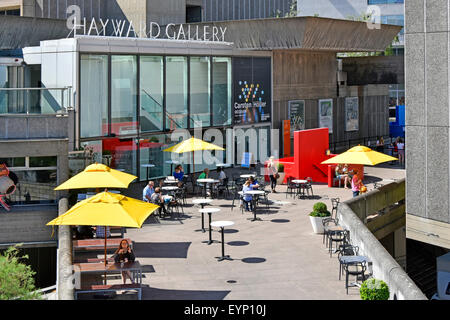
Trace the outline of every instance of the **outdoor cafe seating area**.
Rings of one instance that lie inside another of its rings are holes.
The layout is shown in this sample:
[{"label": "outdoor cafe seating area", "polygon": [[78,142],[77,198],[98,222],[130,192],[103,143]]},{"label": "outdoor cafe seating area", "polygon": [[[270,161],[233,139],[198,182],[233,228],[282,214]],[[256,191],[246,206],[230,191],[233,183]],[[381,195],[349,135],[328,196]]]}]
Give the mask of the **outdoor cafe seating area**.
[{"label": "outdoor cafe seating area", "polygon": [[[156,186],[160,186],[164,199],[169,199],[158,205],[164,206],[165,210],[154,210],[154,218],[168,221],[182,219],[186,213],[201,215],[201,223],[195,231],[205,233],[204,244],[209,245],[221,241],[221,249],[216,258],[218,262],[231,259],[229,249],[225,247],[226,228],[234,225],[235,221],[217,219],[217,214],[224,210],[236,211],[248,215],[249,224],[260,220],[259,215],[264,213],[264,209],[269,209],[272,203],[270,199],[270,187],[264,175],[257,174],[261,169],[234,168],[226,167],[227,178],[222,181],[216,178],[217,172],[211,172],[209,179],[196,179],[186,174],[180,182],[171,176],[154,181]],[[82,298],[84,294],[105,295],[111,292],[136,291],[140,300],[142,296],[142,267],[137,259],[131,263],[126,263],[121,266],[114,262],[112,254],[118,247],[126,232],[126,227],[107,227],[106,243],[104,236],[105,227],[97,226],[92,235],[92,239],[87,239],[78,231],[80,227],[74,229],[73,254],[75,270],[79,270],[81,277],[81,285],[76,291],[76,298]],[[298,191],[291,195],[301,198],[308,198],[313,196],[312,181],[309,179],[298,181]],[[127,284],[118,284],[116,275],[129,270],[135,283]],[[246,193],[242,191],[244,184],[251,176],[258,182],[258,188]],[[230,209],[215,207],[215,201],[219,199],[229,201]],[[78,201],[91,198],[95,193],[78,193]],[[246,211],[244,194],[252,194],[252,199],[249,205],[250,210]],[[213,240],[213,232],[220,232],[222,241]],[[106,266],[103,255],[106,249],[108,254]],[[106,279],[116,279],[113,284],[107,284]],[[132,245],[133,239],[124,238]],[[286,186],[278,186],[281,191]],[[122,193],[119,191],[110,191],[118,194]]]}]

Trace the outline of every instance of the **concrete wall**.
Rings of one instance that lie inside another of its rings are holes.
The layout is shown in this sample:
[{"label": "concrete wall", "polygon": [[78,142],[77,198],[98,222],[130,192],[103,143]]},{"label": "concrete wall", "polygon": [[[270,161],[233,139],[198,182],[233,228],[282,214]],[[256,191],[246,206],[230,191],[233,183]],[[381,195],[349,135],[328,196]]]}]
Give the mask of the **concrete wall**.
[{"label": "concrete wall", "polygon": [[68,116],[63,116],[57,117],[53,115],[35,116],[14,116],[0,116],[0,143],[2,139],[41,139],[66,138],[68,133]]},{"label": "concrete wall", "polygon": [[340,203],[338,210],[339,225],[350,231],[350,242],[360,248],[359,254],[367,257],[371,263],[372,274],[374,278],[380,279],[384,281],[388,284],[390,292],[390,299],[407,300],[428,300],[425,296],[398,263],[394,259],[351,209],[346,203]]},{"label": "concrete wall", "polygon": [[[405,88],[407,109],[406,110],[406,129],[407,213],[412,219],[407,218],[407,237],[440,246],[450,249],[450,175],[449,166],[450,162],[449,151],[450,108],[449,97],[449,30],[448,26],[450,1],[440,0],[410,0],[405,3],[406,20],[405,35]],[[413,222],[415,217],[423,223],[416,224],[416,228],[410,227],[408,221]]]},{"label": "concrete wall", "polygon": [[46,226],[46,224],[58,216],[58,208],[56,204],[54,205],[49,205],[17,206],[12,206],[10,212],[6,212],[1,208],[0,221],[0,244],[20,243],[25,242],[53,242],[53,246],[56,246],[56,241],[57,229],[52,238],[52,227]]}]

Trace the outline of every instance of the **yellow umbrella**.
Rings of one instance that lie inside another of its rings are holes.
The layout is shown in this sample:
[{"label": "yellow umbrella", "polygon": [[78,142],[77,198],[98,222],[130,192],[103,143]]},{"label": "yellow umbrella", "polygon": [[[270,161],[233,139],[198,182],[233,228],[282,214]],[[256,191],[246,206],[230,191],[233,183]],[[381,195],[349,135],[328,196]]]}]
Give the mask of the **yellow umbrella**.
[{"label": "yellow umbrella", "polygon": [[341,154],[322,162],[321,164],[351,164],[372,165],[376,165],[380,163],[391,161],[398,160],[397,158],[375,151],[367,147],[363,146],[356,146]]},{"label": "yellow umbrella", "polygon": [[[190,138],[190,139],[183,141],[180,143],[167,149],[163,150],[165,152],[171,152],[181,154],[179,153],[192,152],[206,150],[215,150],[224,151],[225,149],[216,145],[209,143],[199,139],[194,138]],[[194,156],[193,159],[193,171],[195,174],[195,169]]]},{"label": "yellow umbrella", "polygon": [[74,225],[105,226],[105,267],[107,263],[106,242],[107,231],[106,233],[106,226],[132,227],[141,228],[143,222],[160,206],[117,194],[106,192],[102,192],[88,199],[82,201],[78,203],[65,213],[48,223],[46,225]]},{"label": "yellow umbrella", "polygon": [[130,183],[138,177],[133,175],[112,169],[105,165],[96,163],[85,168],[85,170],[71,178],[56,188],[55,190],[79,189],[92,188],[127,188]]}]

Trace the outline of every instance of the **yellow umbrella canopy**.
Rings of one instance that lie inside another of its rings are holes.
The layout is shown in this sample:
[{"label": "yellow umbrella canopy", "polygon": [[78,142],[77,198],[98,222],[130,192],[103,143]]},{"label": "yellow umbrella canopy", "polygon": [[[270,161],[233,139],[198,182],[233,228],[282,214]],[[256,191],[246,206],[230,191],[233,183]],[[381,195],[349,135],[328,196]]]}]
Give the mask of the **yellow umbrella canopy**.
[{"label": "yellow umbrella canopy", "polygon": [[225,149],[213,144],[204,141],[199,139],[194,138],[190,138],[190,139],[183,141],[180,143],[162,151],[166,152],[181,153],[197,151],[206,150],[217,150],[221,151],[225,150]]},{"label": "yellow umbrella canopy", "polygon": [[322,164],[351,164],[372,165],[376,165],[385,162],[391,161],[398,160],[397,158],[375,151],[367,147],[363,146],[356,146],[341,154],[322,162]]},{"label": "yellow umbrella canopy", "polygon": [[90,188],[128,188],[128,185],[137,177],[133,175],[112,169],[105,165],[96,163],[88,166],[81,172],[68,180],[56,188],[55,190],[81,189]]},{"label": "yellow umbrella canopy", "polygon": [[[225,150],[225,149],[216,145],[206,142],[202,140],[198,139],[191,137],[193,138],[191,138],[180,143],[167,149],[163,150],[165,152],[171,152],[181,154],[179,153],[192,152],[206,150],[217,150],[221,151]],[[195,164],[193,160],[193,171],[195,174]],[[193,155],[193,159],[194,161],[194,157]]]},{"label": "yellow umbrella canopy", "polygon": [[103,192],[78,203],[65,213],[48,223],[47,225],[77,225],[100,226],[107,226],[128,227],[141,228],[143,223],[159,206],[139,200],[108,192]]}]

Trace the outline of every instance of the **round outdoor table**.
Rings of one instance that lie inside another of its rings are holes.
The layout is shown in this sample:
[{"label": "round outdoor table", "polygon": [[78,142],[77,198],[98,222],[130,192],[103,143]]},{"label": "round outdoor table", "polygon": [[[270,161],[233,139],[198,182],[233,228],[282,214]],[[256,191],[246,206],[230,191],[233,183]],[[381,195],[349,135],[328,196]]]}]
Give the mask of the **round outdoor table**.
[{"label": "round outdoor table", "polygon": [[174,191],[179,189],[178,187],[174,186],[163,186],[161,189],[165,191]]},{"label": "round outdoor table", "polygon": [[166,184],[176,184],[180,181],[176,180],[164,180],[163,183]]},{"label": "round outdoor table", "polygon": [[[368,262],[368,258],[364,256],[341,256],[340,259],[340,270],[342,265],[349,265],[353,264],[358,263]],[[341,271],[339,271],[339,280],[341,277]]]},{"label": "round outdoor table", "polygon": [[304,184],[305,184],[309,181],[305,180],[300,180],[296,179],[298,180],[292,180],[292,184],[293,183],[300,185],[300,187],[298,189],[297,194],[300,199],[301,195],[304,195],[304,191],[302,194],[301,185]]},{"label": "round outdoor table", "polygon": [[145,180],[148,180],[149,174],[149,169],[155,167],[155,165],[153,164],[145,164],[141,165],[141,167],[147,168],[147,179]]},{"label": "round outdoor table", "polygon": [[253,209],[254,217],[251,221],[253,222],[254,221],[261,220],[261,219],[256,217],[256,198],[260,196],[265,194],[265,192],[261,190],[251,190],[253,191],[248,191],[242,194],[246,195],[244,194],[252,195],[252,200],[253,206],[252,204]]},{"label": "round outdoor table", "polygon": [[211,179],[207,178],[209,179],[197,179],[197,183],[203,183],[204,185],[204,189],[205,199],[206,197],[206,186],[209,182],[209,184],[215,183],[219,183],[221,181],[219,180]]},{"label": "round outdoor table", "polygon": [[212,244],[213,242],[212,237],[211,220],[211,215],[212,213],[216,213],[222,210],[218,208],[205,208],[198,211],[201,213],[207,213],[209,217],[209,241],[207,241],[208,245]]},{"label": "round outdoor table", "polygon": [[[200,205],[203,210],[205,206],[205,205],[209,204],[214,200],[210,199],[195,199],[191,202],[194,204],[198,204]],[[199,230],[197,231],[202,231],[203,233],[205,232],[204,223],[204,212],[201,212],[202,216],[202,228]]]},{"label": "round outdoor table", "polygon": [[221,257],[217,257],[219,262],[225,260],[232,260],[229,255],[225,255],[224,242],[224,228],[227,227],[234,225],[234,222],[230,221],[215,221],[217,222],[212,222],[211,225],[213,227],[219,227],[221,228],[222,244],[222,255]]},{"label": "round outdoor table", "polygon": [[251,177],[255,177],[257,175],[255,174],[244,174],[239,176],[242,178],[243,178],[247,179]]}]

